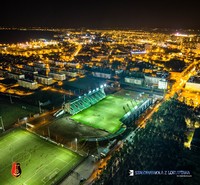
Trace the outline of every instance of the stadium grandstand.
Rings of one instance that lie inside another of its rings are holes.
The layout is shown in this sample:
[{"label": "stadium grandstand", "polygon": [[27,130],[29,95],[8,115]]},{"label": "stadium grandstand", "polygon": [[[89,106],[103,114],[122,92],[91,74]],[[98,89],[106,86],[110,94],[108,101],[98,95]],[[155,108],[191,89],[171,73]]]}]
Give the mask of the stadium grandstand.
[{"label": "stadium grandstand", "polygon": [[73,115],[74,115],[84,110],[97,103],[106,97],[106,95],[103,87],[101,87],[89,92],[88,94],[84,94],[83,96],[78,96],[80,97],[72,101],[65,104],[64,108],[65,112],[67,112]]}]

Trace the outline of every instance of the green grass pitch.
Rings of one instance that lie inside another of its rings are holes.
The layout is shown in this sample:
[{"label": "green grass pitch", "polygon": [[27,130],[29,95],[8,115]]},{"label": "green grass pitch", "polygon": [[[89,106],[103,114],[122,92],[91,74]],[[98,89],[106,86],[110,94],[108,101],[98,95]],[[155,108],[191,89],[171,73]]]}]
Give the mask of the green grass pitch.
[{"label": "green grass pitch", "polygon": [[71,118],[78,122],[91,126],[95,128],[102,129],[107,131],[111,133],[114,133],[121,127],[122,123],[121,124],[120,119],[124,116],[125,112],[123,108],[123,105],[126,109],[127,112],[128,110],[127,103],[129,104],[130,108],[137,105],[136,101],[132,101],[133,105],[131,103],[131,99],[118,96],[110,95],[98,103],[83,111],[77,114],[72,116]]},{"label": "green grass pitch", "polygon": [[[73,167],[79,163],[82,157],[75,153],[71,151],[56,145],[44,140],[37,136],[26,131],[17,129],[5,135],[0,137],[0,184],[3,185],[48,185],[53,184],[57,181],[73,168]],[[13,177],[11,174],[11,165],[13,161],[19,162],[21,165],[22,172],[20,177]]]}]

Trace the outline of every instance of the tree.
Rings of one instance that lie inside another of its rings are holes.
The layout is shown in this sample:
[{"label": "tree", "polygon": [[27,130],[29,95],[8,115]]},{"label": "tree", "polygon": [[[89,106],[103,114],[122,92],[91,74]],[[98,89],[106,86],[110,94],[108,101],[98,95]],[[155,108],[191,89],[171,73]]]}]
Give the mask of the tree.
[{"label": "tree", "polygon": [[185,62],[180,60],[173,60],[175,59],[171,60],[167,62],[164,63],[165,66],[168,70],[171,69],[171,71],[182,71],[185,66]]},{"label": "tree", "polygon": [[112,63],[112,69],[118,69],[119,67],[120,65],[121,67],[121,62],[117,60],[114,60]]}]

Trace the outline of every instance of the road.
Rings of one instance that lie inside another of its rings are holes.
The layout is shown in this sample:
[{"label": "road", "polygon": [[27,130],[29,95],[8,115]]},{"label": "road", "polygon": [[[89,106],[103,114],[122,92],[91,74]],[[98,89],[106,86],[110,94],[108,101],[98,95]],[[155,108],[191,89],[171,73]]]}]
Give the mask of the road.
[{"label": "road", "polygon": [[73,54],[72,55],[71,54],[70,61],[74,60],[74,57],[78,55],[78,54],[81,50],[82,48],[82,44],[78,43],[75,42],[75,43],[77,46],[77,47]]},{"label": "road", "polygon": [[123,142],[121,141],[122,142],[118,142],[112,149],[105,158],[103,158],[95,163],[96,168],[91,175],[84,183],[84,185],[88,185],[92,184],[103,170],[107,164],[108,161],[111,157],[113,153],[117,151],[123,146]]},{"label": "road", "polygon": [[195,72],[196,66],[198,63],[197,61],[193,61],[183,72],[182,71],[180,77],[182,78],[177,79],[175,83],[172,87],[170,91],[171,92],[168,92],[165,96],[165,100],[167,100],[174,96],[175,92],[176,93],[180,94],[179,93],[186,83],[190,77],[196,74],[196,70]]},{"label": "road", "polygon": [[46,87],[45,87],[40,90],[44,91],[48,91],[46,90],[54,92],[61,94],[73,96],[74,94],[71,90],[61,89],[50,86]]},{"label": "road", "polygon": [[150,119],[153,114],[157,111],[158,111],[159,108],[164,101],[163,98],[160,102],[155,105],[152,109],[148,109],[145,113],[145,115],[140,117],[136,122],[135,124],[139,126],[137,127],[144,128],[145,128],[146,122],[147,124],[148,119]]},{"label": "road", "polygon": [[176,83],[173,85],[171,91],[166,94],[165,95],[163,99],[157,104],[153,108],[153,109],[148,111],[146,115],[144,117],[146,118],[140,117],[137,121],[139,127],[144,128],[148,119],[150,119],[154,112],[158,111],[159,108],[165,100],[167,100],[173,97],[175,93],[179,93],[179,91],[183,88],[185,84],[191,76],[195,74],[195,66],[197,63],[198,62],[194,61],[181,73],[181,78],[179,79],[177,79]]},{"label": "road", "polygon": [[27,117],[27,119],[25,119],[18,121],[19,122],[14,125],[17,127],[26,123],[31,123],[29,124],[33,125],[35,126],[31,129],[35,129],[34,130],[38,128],[47,124],[48,124],[56,118],[54,116],[53,118],[53,113],[59,110],[60,109],[54,109],[54,110],[46,112],[39,114],[35,114],[35,116],[31,117]]}]

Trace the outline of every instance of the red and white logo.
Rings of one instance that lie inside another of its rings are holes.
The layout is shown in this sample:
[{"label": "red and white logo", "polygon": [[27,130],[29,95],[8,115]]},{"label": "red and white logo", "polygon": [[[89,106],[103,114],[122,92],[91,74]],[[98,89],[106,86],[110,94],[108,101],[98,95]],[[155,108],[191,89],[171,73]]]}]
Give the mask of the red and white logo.
[{"label": "red and white logo", "polygon": [[11,174],[15,177],[19,177],[21,174],[21,170],[20,163],[16,162],[13,162],[12,165]]}]

